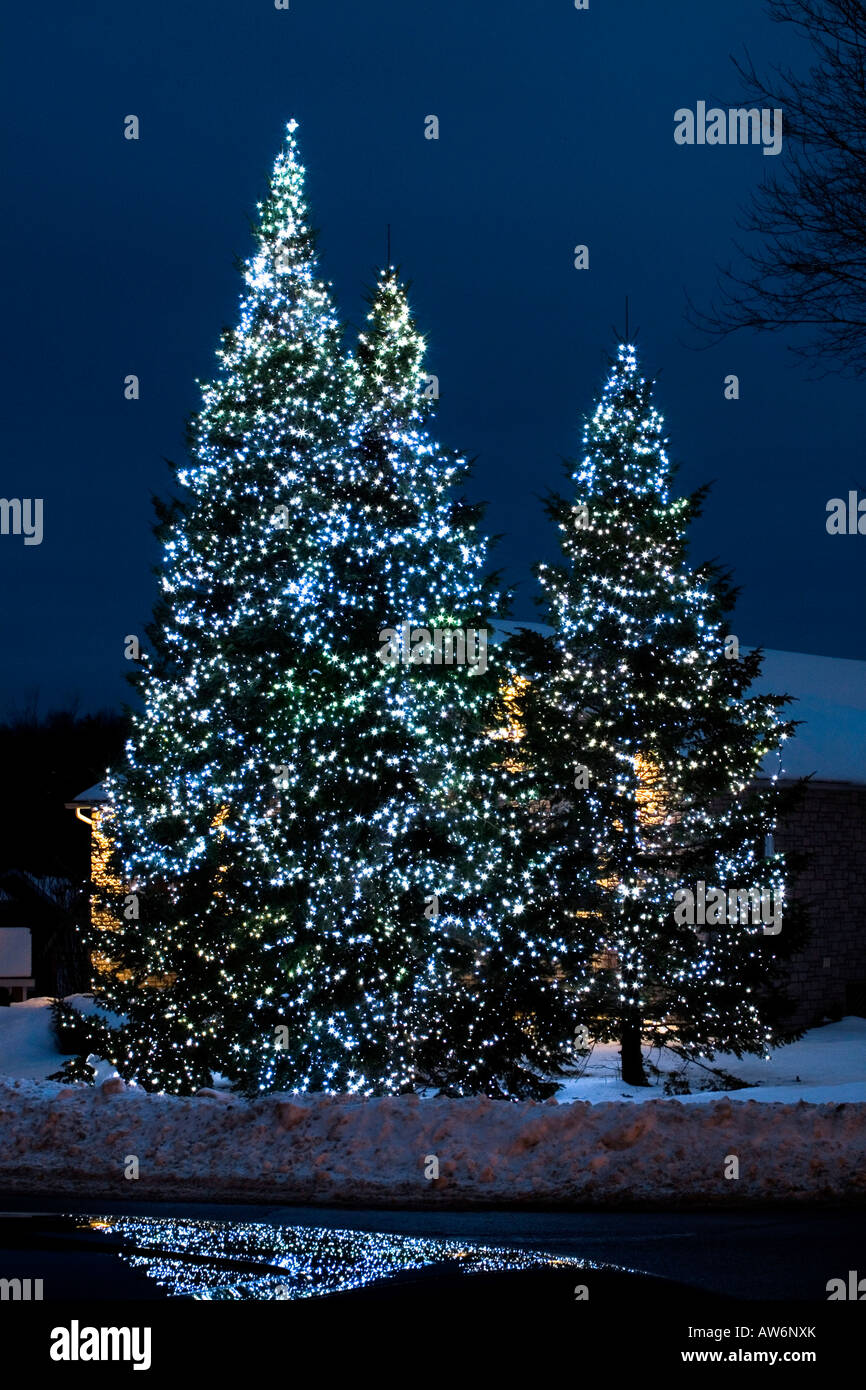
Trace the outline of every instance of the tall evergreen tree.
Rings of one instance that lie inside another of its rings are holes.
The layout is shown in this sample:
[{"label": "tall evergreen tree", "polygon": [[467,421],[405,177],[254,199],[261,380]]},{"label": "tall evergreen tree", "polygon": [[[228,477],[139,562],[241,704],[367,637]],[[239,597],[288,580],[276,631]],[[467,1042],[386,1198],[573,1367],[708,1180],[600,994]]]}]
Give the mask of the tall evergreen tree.
[{"label": "tall evergreen tree", "polygon": [[[218,378],[202,388],[202,406],[187,432],[190,463],[176,471],[183,499],[158,505],[161,588],[138,681],[144,709],[136,716],[126,764],[111,781],[120,872],[136,894],[121,916],[102,983],[103,999],[128,1019],[119,1060],[145,1083],[187,1090],[206,1084],[214,1067],[250,1085],[275,1049],[274,1017],[286,985],[276,968],[268,969],[287,923],[305,897],[304,854],[316,798],[315,685],[325,679],[315,657],[315,635],[328,607],[328,557],[335,524],[334,492],[343,471],[340,442],[352,417],[351,382],[343,364],[341,330],[326,287],[319,278],[292,121],[259,212],[256,253],[246,262],[238,328],[223,332]],[[300,957],[294,940],[281,955],[283,971]],[[307,802],[294,791],[304,782]]]},{"label": "tall evergreen tree", "polygon": [[[537,568],[556,635],[542,642],[525,636],[519,645],[524,669],[536,675],[523,700],[524,754],[548,779],[552,797],[584,804],[596,868],[588,877],[579,864],[562,907],[584,945],[585,973],[572,981],[577,1019],[597,1041],[620,1040],[624,1080],[646,1085],[640,1041],[674,1045],[687,1054],[759,1052],[786,1037],[779,965],[802,939],[802,926],[785,898],[786,864],[769,839],[790,798],[775,778],[761,780],[761,764],[795,728],[780,715],[788,698],[747,693],[760,671],[761,652],[741,653],[726,624],[736,598],[727,575],[711,563],[689,568],[686,533],[707,492],[676,498],[661,420],[631,346],[620,346],[600,401],[586,425],[584,458],[573,471],[573,497],[551,496],[547,511],[558,527],[565,563]],[[573,856],[573,843],[561,837],[559,861]]]}]

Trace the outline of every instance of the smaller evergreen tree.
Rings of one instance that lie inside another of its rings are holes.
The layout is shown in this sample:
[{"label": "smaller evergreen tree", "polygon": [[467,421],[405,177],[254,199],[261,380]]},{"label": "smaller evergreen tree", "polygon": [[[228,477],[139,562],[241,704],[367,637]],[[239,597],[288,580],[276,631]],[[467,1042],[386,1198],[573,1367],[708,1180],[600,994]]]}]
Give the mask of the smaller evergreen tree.
[{"label": "smaller evergreen tree", "polygon": [[[537,568],[556,635],[540,643],[524,635],[512,655],[533,678],[524,703],[524,755],[548,779],[552,799],[583,799],[595,863],[590,879],[578,872],[562,913],[583,945],[584,975],[572,981],[577,1019],[597,1041],[620,1041],[624,1081],[646,1085],[641,1040],[712,1058],[715,1050],[758,1053],[787,1038],[781,964],[803,940],[802,921],[784,895],[790,864],[772,846],[774,828],[796,793],[760,773],[766,756],[778,750],[796,726],[780,714],[789,697],[747,693],[761,670],[760,651],[740,655],[726,623],[737,596],[726,574],[713,564],[688,567],[687,532],[707,493],[675,498],[662,421],[631,346],[620,346],[602,396],[586,426],[584,458],[573,471],[574,497],[550,496],[547,511],[558,527],[565,563]],[[573,853],[570,835],[561,836],[560,862]]]}]

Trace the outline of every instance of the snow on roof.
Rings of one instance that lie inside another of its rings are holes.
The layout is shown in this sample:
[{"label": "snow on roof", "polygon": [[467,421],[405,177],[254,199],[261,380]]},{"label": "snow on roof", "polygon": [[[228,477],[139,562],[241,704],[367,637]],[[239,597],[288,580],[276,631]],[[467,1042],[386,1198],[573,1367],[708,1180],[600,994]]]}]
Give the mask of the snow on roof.
[{"label": "snow on roof", "polygon": [[[793,738],[784,744],[781,755],[769,755],[762,768],[767,776],[798,778],[812,774],[817,781],[866,785],[866,661],[764,649],[762,671],[749,693],[789,695],[795,698],[783,713],[786,717],[802,721]],[[493,641],[503,641],[522,627],[545,635],[554,631],[550,626],[535,622],[495,620]]]},{"label": "snow on roof", "polygon": [[98,783],[88,788],[73,798],[71,802],[65,804],[69,807],[94,805],[104,802],[108,799],[107,793],[102,783]]},{"label": "snow on roof", "polygon": [[774,756],[765,761],[765,772],[793,778],[814,774],[815,780],[866,785],[866,662],[848,659],[765,649],[761,675],[752,688],[753,693],[790,694],[795,700],[784,712],[787,717],[803,721],[792,739],[783,746],[781,758]]}]

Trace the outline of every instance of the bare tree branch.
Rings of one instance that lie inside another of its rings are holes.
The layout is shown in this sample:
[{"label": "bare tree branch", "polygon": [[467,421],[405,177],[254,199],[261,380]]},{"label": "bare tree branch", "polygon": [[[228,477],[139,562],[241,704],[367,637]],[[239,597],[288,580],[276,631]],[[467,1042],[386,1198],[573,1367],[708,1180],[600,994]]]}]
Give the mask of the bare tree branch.
[{"label": "bare tree branch", "polygon": [[742,329],[775,333],[794,328],[810,329],[807,339],[789,350],[832,373],[858,376],[866,374],[866,0],[767,0],[771,19],[797,27],[811,42],[813,62],[807,74],[799,74],[786,67],[774,67],[762,77],[749,56],[734,61],[749,106],[782,108],[786,141],[776,171],[768,172],[738,225],[753,237],[746,245],[736,244],[740,269],[720,268],[716,299],[705,309],[688,299],[688,320],[712,341]]}]

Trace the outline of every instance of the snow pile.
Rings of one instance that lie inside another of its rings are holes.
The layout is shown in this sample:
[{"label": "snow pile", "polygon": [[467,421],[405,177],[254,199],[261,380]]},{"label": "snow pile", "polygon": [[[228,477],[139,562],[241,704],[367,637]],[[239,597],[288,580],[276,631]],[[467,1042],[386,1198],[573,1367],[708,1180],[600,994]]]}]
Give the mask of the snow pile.
[{"label": "snow pile", "polygon": [[[70,1055],[59,1052],[52,1026],[51,1012],[52,998],[38,997],[6,1007],[0,1007],[0,1075],[36,1080],[45,1079],[52,1073],[57,1072]],[[84,1015],[96,1014],[110,1024],[118,1022],[117,1016],[101,1008],[91,995],[75,994],[66,997],[65,1002]]]},{"label": "snow pile", "polygon": [[7,1007],[0,1007],[0,1073],[30,1079],[41,1079],[58,1070],[65,1058],[58,1052],[51,1024],[51,999],[36,998]]},{"label": "snow pile", "polygon": [[[146,1094],[114,1079],[97,1088],[28,1081],[0,1081],[0,1185],[8,1190],[110,1195],[131,1200],[239,1200],[382,1206],[584,1205],[625,1203],[738,1205],[756,1201],[816,1202],[866,1198],[866,1105],[761,1104],[723,1099],[696,1106],[665,1099],[637,1107],[630,1103],[511,1103],[486,1099],[363,1098],[272,1095],[252,1101],[211,1092],[190,1098]],[[740,1176],[727,1176],[736,1157]]]}]

